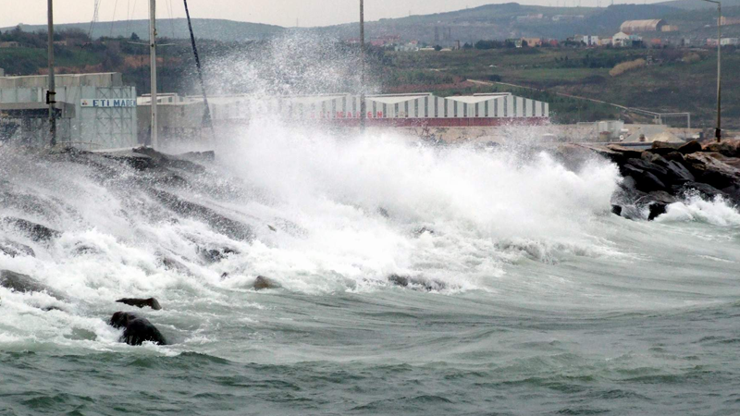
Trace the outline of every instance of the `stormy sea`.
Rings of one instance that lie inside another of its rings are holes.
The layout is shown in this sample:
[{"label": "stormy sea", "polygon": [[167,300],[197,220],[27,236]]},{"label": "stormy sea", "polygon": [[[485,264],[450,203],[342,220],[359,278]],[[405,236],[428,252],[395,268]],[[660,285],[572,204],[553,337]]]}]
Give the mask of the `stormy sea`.
[{"label": "stormy sea", "polygon": [[[202,415],[558,414],[661,415],[671,414],[730,415],[740,410],[740,326],[740,212],[725,201],[688,194],[654,221],[624,218],[611,214],[611,200],[622,179],[616,165],[597,157],[573,170],[545,151],[522,152],[520,147],[432,146],[382,131],[354,137],[256,123],[245,132],[249,139],[220,143],[213,154],[197,152],[170,159],[145,149],[103,153],[0,147],[0,269],[34,278],[36,287],[24,291],[0,286],[0,415],[66,414],[71,415],[177,414]],[[166,337],[167,345],[120,343],[122,331],[107,324],[116,311],[132,312],[149,320]],[[124,298],[156,298],[162,309],[139,309],[115,301]]]}]

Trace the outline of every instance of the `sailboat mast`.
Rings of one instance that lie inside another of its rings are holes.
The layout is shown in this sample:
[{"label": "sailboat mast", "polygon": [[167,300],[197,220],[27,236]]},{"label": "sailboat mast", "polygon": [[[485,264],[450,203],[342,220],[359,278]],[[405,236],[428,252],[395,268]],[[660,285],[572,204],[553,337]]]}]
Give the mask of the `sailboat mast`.
[{"label": "sailboat mast", "polygon": [[158,146],[158,135],[157,112],[157,68],[156,45],[156,0],[150,0],[150,60],[151,82],[151,90],[150,94],[151,98],[151,103],[150,107],[151,111],[151,145],[155,150]]}]

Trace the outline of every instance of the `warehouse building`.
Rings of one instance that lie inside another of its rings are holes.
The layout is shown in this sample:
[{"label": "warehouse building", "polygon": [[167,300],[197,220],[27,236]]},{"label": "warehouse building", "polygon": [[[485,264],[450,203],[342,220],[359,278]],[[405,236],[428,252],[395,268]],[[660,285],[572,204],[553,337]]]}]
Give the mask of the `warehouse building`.
[{"label": "warehouse building", "polygon": [[659,32],[663,31],[663,27],[667,25],[666,21],[662,19],[651,19],[649,20],[635,20],[627,21],[623,22],[620,28],[620,31],[629,34],[633,33],[652,32]]},{"label": "warehouse building", "polygon": [[[366,96],[366,124],[370,127],[407,128],[483,128],[514,125],[543,125],[549,122],[549,103],[515,96],[510,93],[494,93],[465,96],[437,97],[430,93],[370,95]],[[243,95],[209,97],[210,112],[218,135],[232,136],[255,119],[270,119],[292,123],[322,125],[332,128],[359,127],[361,112],[361,96],[348,94],[326,94],[326,95],[263,97]],[[204,129],[205,108],[202,97],[182,97],[172,94],[161,94],[158,99],[158,116],[159,136],[163,143],[174,141],[202,141],[210,138],[210,129]],[[147,143],[150,126],[149,114],[151,98],[143,95],[138,101],[140,143]]]},{"label": "warehouse building", "polygon": [[[137,133],[136,92],[134,87],[124,86],[121,73],[100,73],[96,74],[55,75],[56,89],[56,102],[55,106],[58,128],[57,141],[62,144],[70,144],[81,148],[98,149],[107,149],[134,146],[138,143]],[[48,75],[18,76],[10,77],[0,76],[0,140],[15,141],[32,145],[43,145],[49,143],[48,106],[46,102],[48,87]]]}]

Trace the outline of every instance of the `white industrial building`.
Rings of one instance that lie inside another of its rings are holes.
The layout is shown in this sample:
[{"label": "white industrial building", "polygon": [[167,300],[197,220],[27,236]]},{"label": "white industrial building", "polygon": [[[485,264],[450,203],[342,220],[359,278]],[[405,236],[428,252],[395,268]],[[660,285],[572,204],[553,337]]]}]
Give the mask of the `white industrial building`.
[{"label": "white industrial building", "polygon": [[[124,86],[121,73],[101,73],[97,74],[83,74],[59,75],[55,76],[58,128],[57,141],[62,144],[67,143],[83,148],[98,149],[105,149],[135,146],[138,142],[137,134],[136,91],[134,87]],[[16,140],[29,144],[45,144],[49,143],[48,106],[45,101],[48,89],[48,75],[28,76],[0,77],[0,140]]]}]

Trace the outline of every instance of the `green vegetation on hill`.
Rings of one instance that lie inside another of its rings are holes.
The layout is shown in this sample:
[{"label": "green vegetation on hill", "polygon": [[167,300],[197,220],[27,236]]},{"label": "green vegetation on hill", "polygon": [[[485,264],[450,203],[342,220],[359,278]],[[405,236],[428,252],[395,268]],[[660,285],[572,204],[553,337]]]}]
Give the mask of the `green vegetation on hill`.
[{"label": "green vegetation on hill", "polygon": [[[465,80],[496,81],[544,90],[542,99],[551,102],[553,111],[560,122],[592,121],[602,118],[631,118],[633,114],[620,114],[619,108],[561,97],[555,98],[558,92],[656,112],[692,112],[694,125],[712,125],[716,106],[716,56],[712,51],[665,49],[591,49],[529,48],[518,49],[464,50],[449,52],[388,53],[390,64],[385,70],[385,80],[389,91],[430,91],[448,95],[511,89],[499,83],[492,87],[470,83]],[[726,47],[724,55],[724,99],[723,114],[728,127],[740,128],[740,72],[729,70],[740,65],[740,52]],[[617,64],[644,58],[649,64],[613,77],[609,73]],[[537,93],[531,90],[518,93],[535,99]],[[411,73],[417,84],[403,84],[409,77]]]}]

